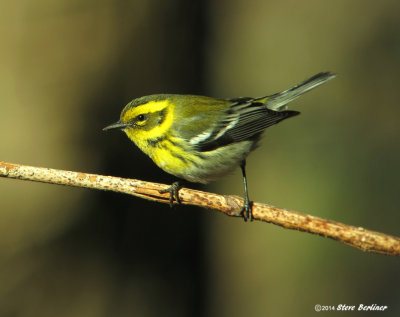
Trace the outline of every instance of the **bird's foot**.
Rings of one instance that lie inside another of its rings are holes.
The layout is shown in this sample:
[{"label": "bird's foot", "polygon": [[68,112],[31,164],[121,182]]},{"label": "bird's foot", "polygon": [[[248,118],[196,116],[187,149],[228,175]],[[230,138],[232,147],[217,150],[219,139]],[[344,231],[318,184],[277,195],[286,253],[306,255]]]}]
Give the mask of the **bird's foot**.
[{"label": "bird's foot", "polygon": [[243,217],[243,218],[246,223],[248,219],[249,222],[253,221],[253,217],[252,210],[253,202],[247,199],[245,199],[242,207],[239,213],[239,215]]},{"label": "bird's foot", "polygon": [[160,194],[169,192],[170,193],[169,202],[171,208],[172,208],[174,204],[174,200],[175,200],[177,204],[181,204],[181,202],[179,196],[179,191],[181,188],[181,186],[178,181],[174,182],[173,181],[172,185],[165,189],[159,190],[159,192]]}]

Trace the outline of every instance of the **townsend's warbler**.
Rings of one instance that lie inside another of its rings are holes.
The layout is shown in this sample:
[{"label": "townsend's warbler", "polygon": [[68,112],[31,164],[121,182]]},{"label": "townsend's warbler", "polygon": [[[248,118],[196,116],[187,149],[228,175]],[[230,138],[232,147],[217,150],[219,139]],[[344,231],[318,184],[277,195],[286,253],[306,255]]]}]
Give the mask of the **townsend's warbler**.
[{"label": "townsend's warbler", "polygon": [[[335,75],[328,72],[320,73],[297,85],[285,91],[264,97],[256,98],[244,97],[226,100],[202,96],[169,94],[162,94],[146,96],[135,99],[128,103],[122,111],[119,121],[103,129],[107,130],[117,128],[122,129],[133,142],[157,164],[160,168],[169,173],[192,182],[205,183],[212,181],[229,172],[237,166],[241,166],[245,189],[244,205],[241,211],[245,220],[252,219],[251,204],[248,195],[245,167],[245,159],[250,152],[255,149],[258,141],[266,128],[285,119],[299,114],[299,112],[286,110],[285,105],[301,95],[335,77]],[[169,190],[171,204],[174,197],[179,203],[178,187],[173,185]]]}]

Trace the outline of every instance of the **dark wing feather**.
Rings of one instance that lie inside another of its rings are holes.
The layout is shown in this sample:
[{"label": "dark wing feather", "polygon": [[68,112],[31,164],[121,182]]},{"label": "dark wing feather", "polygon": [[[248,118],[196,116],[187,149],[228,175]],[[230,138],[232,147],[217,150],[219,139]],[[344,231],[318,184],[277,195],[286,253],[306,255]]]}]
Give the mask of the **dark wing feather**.
[{"label": "dark wing feather", "polygon": [[243,97],[245,98],[232,99],[233,103],[231,107],[227,110],[225,116],[217,124],[213,132],[205,139],[195,145],[195,148],[200,151],[210,151],[222,146],[237,142],[251,139],[260,134],[268,127],[292,116],[300,114],[296,111],[276,111],[268,109],[263,103],[260,103],[251,98]]}]

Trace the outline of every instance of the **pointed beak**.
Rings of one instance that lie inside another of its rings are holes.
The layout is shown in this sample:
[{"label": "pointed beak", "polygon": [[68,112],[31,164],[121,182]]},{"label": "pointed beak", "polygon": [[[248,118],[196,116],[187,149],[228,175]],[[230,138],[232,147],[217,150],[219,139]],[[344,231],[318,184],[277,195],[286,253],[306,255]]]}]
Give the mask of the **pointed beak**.
[{"label": "pointed beak", "polygon": [[103,128],[103,131],[114,129],[123,129],[129,126],[129,124],[121,122],[122,121],[119,121]]}]

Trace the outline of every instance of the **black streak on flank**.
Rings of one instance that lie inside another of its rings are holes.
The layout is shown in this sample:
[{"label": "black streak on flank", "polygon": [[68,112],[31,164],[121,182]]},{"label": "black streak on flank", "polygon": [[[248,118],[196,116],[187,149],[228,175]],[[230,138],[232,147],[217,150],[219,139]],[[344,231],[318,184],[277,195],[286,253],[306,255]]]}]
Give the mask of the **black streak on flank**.
[{"label": "black streak on flank", "polygon": [[187,163],[186,159],[180,155],[174,152],[175,151],[170,151],[170,154],[175,157],[182,161],[183,163]]},{"label": "black streak on flank", "polygon": [[178,144],[170,139],[166,140],[173,146],[178,147]]}]

